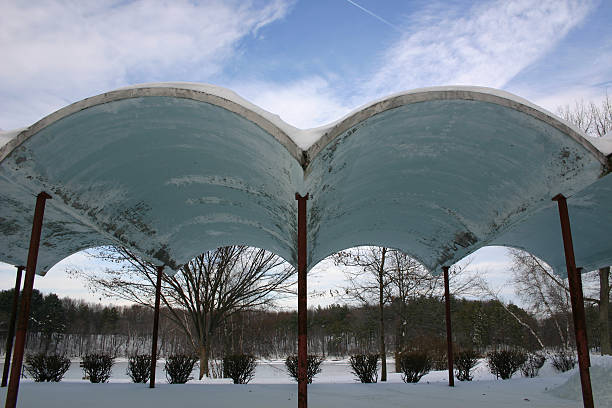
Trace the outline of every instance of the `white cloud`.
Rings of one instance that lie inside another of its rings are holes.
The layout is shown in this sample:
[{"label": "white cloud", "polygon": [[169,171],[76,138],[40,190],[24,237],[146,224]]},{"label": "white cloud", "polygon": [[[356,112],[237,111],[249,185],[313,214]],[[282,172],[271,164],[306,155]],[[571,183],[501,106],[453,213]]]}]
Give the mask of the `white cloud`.
[{"label": "white cloud", "polygon": [[0,64],[1,102],[0,127],[8,129],[29,124],[43,115],[81,98],[131,83],[136,78],[150,81],[195,79],[200,80],[219,72],[228,59],[236,52],[241,39],[285,15],[289,10],[291,1],[277,0],[261,5],[250,2],[213,0],[202,3],[181,0],[169,2],[158,1],[102,2],[87,1],[79,2],[59,1],[3,2],[0,18],[0,46],[4,63]]},{"label": "white cloud", "polygon": [[574,27],[582,22],[592,8],[591,2],[580,2],[572,0],[523,0],[513,1],[499,0],[492,2],[478,3],[464,14],[447,5],[435,4],[410,17],[408,24],[410,30],[394,45],[385,51],[379,68],[365,92],[378,95],[418,87],[449,84],[476,85],[501,88],[516,75],[551,49]]},{"label": "white cloud", "polygon": [[339,118],[350,111],[348,105],[337,97],[337,94],[330,81],[320,76],[313,76],[286,83],[256,81],[236,83],[229,87],[247,99],[259,106],[273,113],[277,114],[286,122],[298,128],[310,128],[323,125]]},{"label": "white cloud", "polygon": [[[467,11],[439,2],[434,2],[412,14],[405,25],[409,30],[379,56],[378,68],[366,81],[342,78],[339,74],[313,75],[287,82],[261,81],[233,83],[230,87],[254,103],[280,116],[287,122],[299,128],[316,127],[338,119],[351,110],[376,98],[395,92],[426,86],[450,84],[475,85],[502,88],[513,78],[555,47],[571,30],[582,22],[595,5],[590,2],[579,2],[572,0],[523,0],[513,1],[499,0],[492,2],[479,2]],[[553,110],[558,106],[558,99],[519,90],[518,94],[529,97]],[[584,87],[575,91],[585,93]]]},{"label": "white cloud", "polygon": [[[107,268],[111,268],[117,265],[95,260],[88,256],[86,251],[82,251],[66,258],[57,264],[46,273],[45,276],[35,276],[34,288],[40,291],[44,294],[54,293],[61,297],[70,297],[76,299],[82,299],[89,302],[96,303],[122,305],[130,304],[130,302],[115,298],[103,297],[98,293],[94,293],[89,290],[85,279],[67,272],[74,269],[93,271],[102,271]],[[0,263],[0,290],[5,290],[13,288],[15,283],[16,267],[4,263]]]}]

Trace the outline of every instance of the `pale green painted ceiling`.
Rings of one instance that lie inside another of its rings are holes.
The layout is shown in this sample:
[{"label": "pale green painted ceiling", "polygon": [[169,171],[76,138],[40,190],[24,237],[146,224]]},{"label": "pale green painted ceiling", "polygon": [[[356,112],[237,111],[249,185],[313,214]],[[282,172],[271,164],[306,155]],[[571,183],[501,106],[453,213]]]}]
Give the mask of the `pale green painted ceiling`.
[{"label": "pale green painted ceiling", "polygon": [[[159,84],[117,90],[70,105],[22,131],[0,150],[0,261],[18,265],[25,262],[36,193],[44,190],[54,198],[47,203],[38,273],[42,273],[67,256],[82,249],[107,244],[125,245],[152,261],[174,269],[205,250],[228,244],[246,244],[271,250],[295,265],[297,192],[308,193],[309,267],[338,250],[358,245],[383,245],[403,249],[434,272],[489,244],[521,247],[544,259],[562,274],[564,262],[558,215],[551,198],[560,192],[568,197],[578,264],[589,268],[612,264],[612,246],[606,232],[611,220],[612,177],[607,175],[607,158],[584,137],[555,117],[512,95],[490,89],[457,87],[411,91],[377,101],[324,128],[302,132],[222,88],[201,85]],[[308,139],[319,140],[308,147]]]}]

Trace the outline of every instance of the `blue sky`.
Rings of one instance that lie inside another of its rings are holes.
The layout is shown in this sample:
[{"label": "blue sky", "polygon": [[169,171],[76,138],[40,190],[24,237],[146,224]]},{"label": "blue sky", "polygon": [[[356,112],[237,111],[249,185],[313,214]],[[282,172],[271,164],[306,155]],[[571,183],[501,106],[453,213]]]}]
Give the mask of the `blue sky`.
[{"label": "blue sky", "polygon": [[[286,0],[262,1],[35,1],[27,2],[3,0],[0,6],[0,115],[0,129],[8,130],[29,125],[53,111],[85,97],[135,83],[165,81],[206,82],[228,87],[247,99],[278,115],[293,125],[304,128],[323,125],[376,98],[416,87],[456,84],[486,86],[505,89],[553,111],[560,106],[582,99],[598,101],[612,85],[612,1],[559,0],[477,1]],[[40,288],[85,297],[81,282],[67,281],[59,266],[35,284]],[[488,270],[493,278],[506,270],[503,250],[489,250],[473,265]],[[12,287],[13,271],[5,267],[0,268],[0,287]],[[340,275],[328,276],[319,284],[332,286],[342,281]],[[82,255],[75,256],[77,264],[84,262]]]}]

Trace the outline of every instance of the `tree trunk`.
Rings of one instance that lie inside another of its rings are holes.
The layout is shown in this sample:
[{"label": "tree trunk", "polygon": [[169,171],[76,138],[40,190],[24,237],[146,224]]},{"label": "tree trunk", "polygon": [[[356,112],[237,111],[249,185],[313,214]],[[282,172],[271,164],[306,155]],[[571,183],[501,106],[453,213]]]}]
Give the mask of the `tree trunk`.
[{"label": "tree trunk", "polygon": [[610,288],[609,283],[610,267],[599,268],[600,288],[599,317],[600,325],[600,345],[601,355],[610,355],[612,352],[610,341],[609,322],[608,316],[609,308],[609,300]]},{"label": "tree trunk", "polygon": [[382,253],[381,262],[379,272],[379,305],[380,327],[380,344],[381,366],[381,382],[387,381],[386,353],[385,342],[384,310],[384,296],[383,292],[384,286],[384,268],[386,248],[382,248]]},{"label": "tree trunk", "polygon": [[204,376],[204,375],[209,376],[208,360],[209,354],[208,339],[204,342],[207,344],[200,344],[199,355],[199,363],[200,367],[199,374],[200,381]]}]

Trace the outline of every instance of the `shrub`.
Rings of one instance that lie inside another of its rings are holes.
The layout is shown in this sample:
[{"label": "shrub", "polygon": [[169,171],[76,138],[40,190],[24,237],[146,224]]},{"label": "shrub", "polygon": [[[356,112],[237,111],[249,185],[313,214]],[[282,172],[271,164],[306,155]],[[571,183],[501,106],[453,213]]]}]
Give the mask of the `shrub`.
[{"label": "shrub", "polygon": [[[448,368],[447,347],[446,338],[440,337],[435,337],[427,335],[421,335],[415,337],[408,341],[405,348],[399,352],[417,351],[426,352],[430,358],[432,363],[432,370],[447,370]],[[396,361],[396,372],[401,372],[399,365],[399,361]]]},{"label": "shrub", "polygon": [[521,371],[523,376],[531,378],[536,377],[544,364],[546,358],[542,355],[538,353],[528,353],[527,358],[525,362],[521,367]]},{"label": "shrub", "polygon": [[551,363],[556,370],[560,372],[564,372],[574,368],[576,364],[576,360],[575,356],[571,350],[567,349],[561,349],[552,355],[552,359]]},{"label": "shrub", "polygon": [[456,378],[460,381],[472,381],[473,377],[471,374],[471,370],[475,367],[478,362],[478,353],[472,350],[464,350],[455,354],[454,359],[454,369]]},{"label": "shrub", "polygon": [[245,354],[236,354],[223,357],[223,378],[233,378],[234,384],[247,384],[253,378],[255,370],[257,364],[254,356]]},{"label": "shrub", "polygon": [[411,352],[405,352],[400,354],[400,369],[402,373],[402,378],[405,383],[416,383],[426,374],[432,369],[432,359],[427,353],[418,351],[413,351]]},{"label": "shrub", "polygon": [[151,371],[151,355],[145,354],[141,355],[134,355],[130,356],[128,362],[128,366],[126,372],[131,379],[135,383],[146,383],[150,379]]},{"label": "shrub", "polygon": [[31,375],[35,382],[59,382],[63,377],[70,367],[71,363],[69,358],[61,355],[45,355],[43,352],[38,354],[30,355],[26,356],[26,364],[25,369],[29,375]]},{"label": "shrub", "polygon": [[164,368],[166,375],[169,384],[183,384],[192,379],[191,375],[194,366],[197,360],[197,358],[191,355],[183,354],[178,354],[167,357]]},{"label": "shrub", "polygon": [[437,339],[431,339],[430,342],[429,347],[420,350],[426,351],[431,359],[432,363],[432,370],[448,370],[447,344],[445,339],[435,338]]},{"label": "shrub", "polygon": [[356,375],[361,382],[362,383],[376,383],[378,378],[378,364],[379,354],[359,354],[350,356],[350,365],[352,369],[352,373]]},{"label": "shrub", "polygon": [[518,350],[500,350],[488,353],[487,357],[490,370],[492,374],[496,375],[497,378],[508,379],[525,363],[527,357],[525,352]]},{"label": "shrub", "polygon": [[[320,366],[324,359],[324,358],[314,355],[308,355],[307,360],[307,383],[310,384],[312,383],[313,379],[317,374],[321,372]],[[298,359],[296,355],[292,355],[287,357],[285,364],[289,375],[296,381],[298,381]]]},{"label": "shrub", "polygon": [[82,366],[85,376],[89,378],[90,382],[95,383],[103,383],[107,382],[111,375],[111,370],[114,363],[114,358],[107,354],[97,353],[85,355],[82,359]]}]

